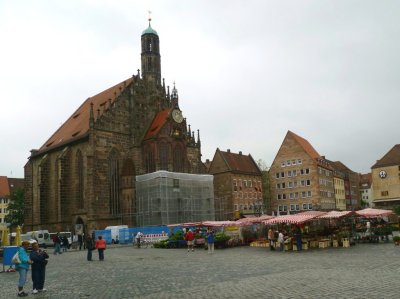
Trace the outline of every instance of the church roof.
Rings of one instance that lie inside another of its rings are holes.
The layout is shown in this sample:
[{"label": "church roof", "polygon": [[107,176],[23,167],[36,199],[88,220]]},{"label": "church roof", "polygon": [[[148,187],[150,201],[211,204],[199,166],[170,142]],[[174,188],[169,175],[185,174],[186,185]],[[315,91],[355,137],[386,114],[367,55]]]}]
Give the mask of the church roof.
[{"label": "church roof", "polygon": [[390,149],[388,153],[387,153],[370,168],[373,168],[384,167],[389,166],[393,166],[400,165],[400,144],[396,144],[392,149]]},{"label": "church roof", "polygon": [[152,122],[143,140],[147,140],[152,138],[158,134],[161,129],[165,124],[167,121],[169,115],[172,110],[172,108],[167,108],[157,113]]},{"label": "church roof", "polygon": [[61,126],[41,147],[37,153],[42,153],[54,148],[64,145],[72,141],[77,140],[85,136],[89,130],[89,124],[91,104],[93,105],[94,116],[96,119],[97,111],[103,111],[109,108],[110,104],[114,102],[126,87],[132,83],[133,77],[126,80],[112,87],[111,87],[96,95],[87,99]]},{"label": "church roof", "polygon": [[147,34],[154,34],[158,36],[157,32],[151,27],[150,22],[148,28],[143,31],[142,34],[142,35]]}]

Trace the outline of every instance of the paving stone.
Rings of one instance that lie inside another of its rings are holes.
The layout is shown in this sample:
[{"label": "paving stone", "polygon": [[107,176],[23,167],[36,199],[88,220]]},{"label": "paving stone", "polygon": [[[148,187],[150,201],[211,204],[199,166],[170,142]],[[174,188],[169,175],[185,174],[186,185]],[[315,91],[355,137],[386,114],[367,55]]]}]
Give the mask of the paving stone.
[{"label": "paving stone", "polygon": [[[185,249],[136,249],[131,246],[112,246],[105,251],[105,262],[97,261],[97,252],[93,253],[94,261],[90,262],[86,261],[86,251],[70,251],[58,256],[51,255],[46,274],[46,285],[48,292],[35,295],[30,294],[28,298],[53,298],[57,299],[68,298],[158,298],[308,298],[399,298],[400,286],[398,280],[400,265],[400,247],[389,244],[361,244],[347,248],[335,248],[312,250],[300,252],[272,252],[265,248],[251,247],[241,247],[218,250],[212,255],[203,250],[188,253]],[[0,273],[0,298],[16,298],[16,289],[19,273]],[[29,271],[26,291],[31,291],[32,285]]]}]

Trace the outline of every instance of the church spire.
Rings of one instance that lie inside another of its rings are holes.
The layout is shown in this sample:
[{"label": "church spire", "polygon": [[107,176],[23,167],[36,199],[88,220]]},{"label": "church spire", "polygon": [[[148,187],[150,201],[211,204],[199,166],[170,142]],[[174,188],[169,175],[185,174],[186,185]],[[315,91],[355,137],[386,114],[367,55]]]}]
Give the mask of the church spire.
[{"label": "church spire", "polygon": [[142,51],[141,56],[141,63],[142,75],[145,80],[155,81],[156,85],[161,85],[161,61],[159,47],[159,38],[157,33],[151,26],[151,22],[150,11],[148,20],[149,22],[149,27],[142,32],[141,41],[141,47]]}]

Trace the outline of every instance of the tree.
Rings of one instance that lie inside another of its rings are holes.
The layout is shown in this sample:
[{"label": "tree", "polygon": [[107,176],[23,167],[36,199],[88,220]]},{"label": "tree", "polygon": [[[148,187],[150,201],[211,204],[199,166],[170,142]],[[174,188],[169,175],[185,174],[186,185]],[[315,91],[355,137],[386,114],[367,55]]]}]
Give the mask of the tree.
[{"label": "tree", "polygon": [[8,209],[8,213],[5,218],[5,222],[11,224],[11,226],[21,226],[24,222],[24,190],[22,189],[16,189],[15,191],[10,194],[9,199]]},{"label": "tree", "polygon": [[271,209],[270,189],[269,174],[269,168],[264,160],[260,159],[259,158],[256,162],[261,171],[262,177],[263,198],[263,206],[262,208],[263,212],[269,213]]}]

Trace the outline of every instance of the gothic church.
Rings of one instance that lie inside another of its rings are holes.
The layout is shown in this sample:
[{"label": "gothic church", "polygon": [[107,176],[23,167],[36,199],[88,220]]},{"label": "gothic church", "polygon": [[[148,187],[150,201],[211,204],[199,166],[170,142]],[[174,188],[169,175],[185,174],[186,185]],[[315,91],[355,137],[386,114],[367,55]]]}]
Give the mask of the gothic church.
[{"label": "gothic church", "polygon": [[178,93],[175,87],[170,91],[161,77],[161,66],[159,37],[156,31],[152,28],[149,19],[149,27],[141,34],[141,75],[139,69],[136,75],[87,99],[72,115],[38,150],[32,150],[28,161],[25,166],[25,230],[46,229],[50,231],[73,231],[76,225],[83,226],[85,232],[111,225],[125,224],[135,227],[135,176],[161,170],[175,172],[199,174],[206,173],[205,167],[201,160],[201,147],[199,131],[195,134],[188,125],[179,107]]}]

